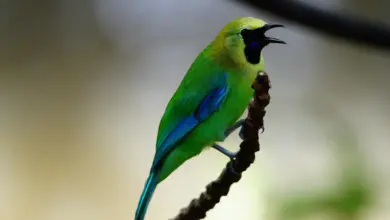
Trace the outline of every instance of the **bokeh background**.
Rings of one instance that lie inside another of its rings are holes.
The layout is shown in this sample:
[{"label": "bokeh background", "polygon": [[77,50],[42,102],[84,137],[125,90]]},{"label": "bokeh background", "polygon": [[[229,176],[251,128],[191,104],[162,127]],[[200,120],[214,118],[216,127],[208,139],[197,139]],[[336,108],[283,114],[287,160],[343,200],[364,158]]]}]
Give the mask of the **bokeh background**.
[{"label": "bokeh background", "polygon": [[[260,17],[267,21],[285,24],[289,28],[276,30],[269,33],[288,42],[287,46],[270,46],[265,49],[266,69],[272,80],[272,102],[267,108],[265,133],[261,135],[261,149],[254,164],[215,209],[208,213],[208,219],[231,220],[340,219],[384,220],[390,218],[390,162],[388,158],[390,142],[389,54],[320,35],[293,23],[251,9],[228,0],[166,1],[138,0],[43,0],[39,1],[19,0],[0,0],[0,220],[106,220],[111,219],[124,220],[133,218],[138,199],[152,161],[158,124],[166,104],[195,57],[227,22],[239,16]],[[167,219],[176,215],[179,210],[202,191],[207,183],[218,176],[227,161],[226,157],[210,149],[198,157],[188,162],[159,186],[152,200],[146,219]],[[344,11],[351,11],[370,19],[389,21],[389,1],[338,0],[326,1],[306,1],[320,7]],[[224,145],[234,150],[240,141],[235,134]]]}]

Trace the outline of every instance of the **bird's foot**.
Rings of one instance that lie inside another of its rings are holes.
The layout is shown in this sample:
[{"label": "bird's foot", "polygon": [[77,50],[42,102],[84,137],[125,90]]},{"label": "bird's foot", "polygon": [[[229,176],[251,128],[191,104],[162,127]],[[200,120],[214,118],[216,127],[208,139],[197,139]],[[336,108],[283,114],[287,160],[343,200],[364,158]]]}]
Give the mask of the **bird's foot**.
[{"label": "bird's foot", "polygon": [[217,144],[213,144],[212,147],[220,152],[225,155],[229,157],[231,162],[229,164],[229,168],[231,172],[235,175],[240,176],[240,174],[234,170],[233,166],[233,162],[236,158],[237,154],[237,152],[232,152]]},{"label": "bird's foot", "polygon": [[231,160],[228,164],[228,168],[231,170],[229,171],[235,175],[235,176],[239,177],[242,175],[236,171],[235,170],[233,166],[233,160]]},{"label": "bird's foot", "polygon": [[239,133],[239,137],[243,140],[245,139],[243,134],[244,132],[243,133],[243,128],[242,126]]}]

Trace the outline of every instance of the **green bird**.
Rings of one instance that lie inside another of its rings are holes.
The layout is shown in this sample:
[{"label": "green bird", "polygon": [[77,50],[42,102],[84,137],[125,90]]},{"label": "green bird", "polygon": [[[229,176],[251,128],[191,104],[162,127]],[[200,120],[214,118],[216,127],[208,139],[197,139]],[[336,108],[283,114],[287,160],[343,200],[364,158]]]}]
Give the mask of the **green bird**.
[{"label": "green bird", "polygon": [[158,132],[156,147],[156,151],[149,175],[140,198],[136,213],[135,220],[143,220],[149,203],[157,185],[165,179],[187,160],[199,154],[209,145],[234,160],[235,154],[216,144],[226,139],[228,135],[242,125],[243,120],[237,121],[244,112],[253,94],[251,86],[258,73],[264,70],[264,63],[262,53],[262,49],[270,43],[280,43],[285,44],[285,42],[274,38],[266,37],[265,32],[270,29],[284,26],[276,24],[268,24],[262,20],[250,17],[240,17],[227,24],[210,44],[202,51],[191,65],[184,78],[169,102],[161,119]]}]

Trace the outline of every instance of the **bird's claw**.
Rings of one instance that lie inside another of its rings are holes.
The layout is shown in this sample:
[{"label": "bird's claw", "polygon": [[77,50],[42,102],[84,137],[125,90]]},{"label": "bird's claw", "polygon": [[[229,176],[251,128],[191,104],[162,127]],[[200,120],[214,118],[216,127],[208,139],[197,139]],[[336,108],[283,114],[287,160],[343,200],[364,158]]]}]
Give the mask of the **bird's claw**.
[{"label": "bird's claw", "polygon": [[220,152],[230,158],[230,161],[228,165],[228,168],[234,175],[239,176],[241,175],[233,169],[233,164],[236,158],[238,153],[236,152],[232,152],[226,149],[219,145],[215,144],[211,146]]},{"label": "bird's claw", "polygon": [[[239,152],[232,152],[217,144],[215,144],[211,146],[220,152],[230,158],[230,161],[228,165],[228,170],[229,168],[230,172],[237,176],[241,176],[241,174],[235,171],[233,167],[233,164],[237,156],[237,153]],[[242,127],[245,121],[245,119],[242,119],[238,121],[224,132],[224,137],[225,139],[232,133],[237,129],[240,128],[239,137],[243,140],[244,140],[243,133],[243,127]]]},{"label": "bird's claw", "polygon": [[244,137],[244,133],[243,128],[242,126],[239,133],[239,137],[243,140],[246,139]]},{"label": "bird's claw", "polygon": [[235,160],[237,156],[238,153],[236,152],[230,152],[230,154],[228,156],[231,161]]},{"label": "bird's claw", "polygon": [[228,168],[230,171],[230,172],[239,177],[241,176],[241,174],[235,171],[233,165],[233,161],[230,161],[228,164]]}]

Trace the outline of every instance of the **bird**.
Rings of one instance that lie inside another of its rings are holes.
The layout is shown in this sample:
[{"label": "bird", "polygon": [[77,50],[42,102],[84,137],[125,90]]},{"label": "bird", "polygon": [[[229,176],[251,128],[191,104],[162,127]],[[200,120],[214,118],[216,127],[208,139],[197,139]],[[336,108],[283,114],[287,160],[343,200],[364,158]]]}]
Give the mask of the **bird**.
[{"label": "bird", "polygon": [[222,142],[234,131],[242,126],[244,120],[239,120],[245,110],[253,95],[252,84],[258,74],[264,70],[264,59],[261,51],[269,44],[287,44],[283,41],[275,38],[265,36],[266,32],[271,29],[284,26],[280,24],[271,24],[255,17],[238,17],[225,25],[216,36],[199,54],[190,66],[184,77],[168,103],[159,124],[156,145],[156,152],[135,213],[135,220],[143,220],[149,204],[157,186],[186,161],[198,155],[206,149],[213,148],[232,159],[237,155],[216,143]]}]

